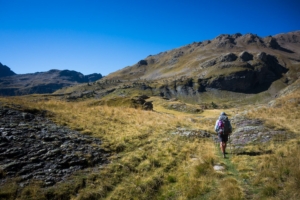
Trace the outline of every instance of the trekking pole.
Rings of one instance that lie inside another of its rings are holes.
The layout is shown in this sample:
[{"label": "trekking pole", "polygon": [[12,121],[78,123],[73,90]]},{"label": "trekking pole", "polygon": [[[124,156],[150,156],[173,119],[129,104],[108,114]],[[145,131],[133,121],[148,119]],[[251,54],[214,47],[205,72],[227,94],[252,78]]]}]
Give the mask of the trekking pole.
[{"label": "trekking pole", "polygon": [[230,133],[229,135],[229,141],[230,153],[232,155],[231,142]]}]

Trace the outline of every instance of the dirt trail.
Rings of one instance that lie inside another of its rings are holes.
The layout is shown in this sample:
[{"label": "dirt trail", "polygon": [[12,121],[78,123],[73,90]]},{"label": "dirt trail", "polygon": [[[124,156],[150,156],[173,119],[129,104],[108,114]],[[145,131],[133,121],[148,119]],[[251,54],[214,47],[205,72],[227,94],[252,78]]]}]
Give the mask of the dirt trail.
[{"label": "dirt trail", "polygon": [[[237,182],[239,186],[242,190],[243,194],[243,199],[253,199],[253,192],[251,187],[250,186],[248,181],[242,177],[242,175],[239,171],[236,166],[232,161],[232,160],[236,155],[232,151],[232,149],[230,149],[230,144],[228,144],[226,156],[224,159],[219,146],[219,143],[214,142],[215,144],[218,160],[223,165],[225,165],[225,169],[224,174],[225,174],[224,179],[229,178],[234,178]],[[237,155],[240,156],[244,156],[242,155]]]},{"label": "dirt trail", "polygon": [[[253,192],[247,180],[243,178],[242,174],[238,170],[236,165],[231,161],[235,156],[244,157],[248,155],[235,155],[233,151],[234,151],[232,145],[228,144],[226,158],[224,159],[222,154],[220,150],[219,144],[215,135],[211,141],[214,145],[216,149],[217,162],[223,166],[225,166],[224,177],[223,179],[232,178],[236,180],[238,184],[237,188],[241,188],[243,195],[243,199],[253,199]],[[151,101],[153,101],[154,111],[164,113],[170,114],[174,116],[184,116],[189,118],[198,119],[209,120],[213,122],[210,126],[212,132],[215,120],[217,119],[221,112],[225,112],[229,117],[231,119],[235,118],[237,114],[241,112],[236,109],[209,109],[205,110],[201,113],[195,114],[181,112],[167,109],[162,105],[165,101],[160,98],[151,98]]]}]

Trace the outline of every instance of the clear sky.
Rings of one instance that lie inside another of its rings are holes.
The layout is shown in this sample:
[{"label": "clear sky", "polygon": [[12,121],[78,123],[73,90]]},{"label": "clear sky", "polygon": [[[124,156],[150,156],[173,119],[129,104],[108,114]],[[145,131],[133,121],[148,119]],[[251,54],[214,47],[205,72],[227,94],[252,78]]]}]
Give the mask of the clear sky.
[{"label": "clear sky", "polygon": [[253,33],[263,37],[293,31],[300,30],[300,0],[0,0],[0,62],[18,74],[42,72],[52,69],[66,69],[79,71],[84,74],[99,73],[106,75],[117,70],[134,64],[149,55],[153,55],[197,41],[201,41],[214,38],[221,34],[248,33]]}]

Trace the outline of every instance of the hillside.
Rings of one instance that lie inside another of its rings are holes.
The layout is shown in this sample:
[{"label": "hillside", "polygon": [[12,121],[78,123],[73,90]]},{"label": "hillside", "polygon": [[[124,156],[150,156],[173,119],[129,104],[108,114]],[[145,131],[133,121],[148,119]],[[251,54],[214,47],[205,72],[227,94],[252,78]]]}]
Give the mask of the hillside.
[{"label": "hillside", "polygon": [[197,42],[175,49],[157,54],[158,55],[151,55],[132,66],[122,69],[107,76],[107,78],[113,79],[138,79],[155,80],[163,78],[172,78],[175,76],[183,76],[204,78],[210,78],[216,76],[215,71],[225,71],[216,75],[227,75],[225,69],[230,68],[235,68],[228,72],[227,73],[231,73],[235,71],[242,71],[263,65],[262,61],[266,61],[266,59],[261,55],[263,52],[268,55],[275,56],[277,60],[275,61],[283,67],[289,69],[295,65],[299,65],[300,39],[300,31],[276,35],[262,38],[254,34],[247,34],[243,35],[238,33],[233,35],[223,34],[212,40]]},{"label": "hillside", "polygon": [[7,96],[35,94],[51,93],[55,91],[64,87],[75,85],[81,83],[87,83],[92,82],[98,80],[102,78],[102,74],[93,74],[85,76],[79,72],[67,70],[51,70],[47,72],[39,72],[31,74],[19,74],[19,75],[0,77],[0,95]]},{"label": "hillside", "polygon": [[[92,99],[76,102],[65,101],[56,96],[40,95],[0,98],[0,115],[2,124],[0,142],[0,198],[7,199],[133,199],[214,199],[222,198],[227,199],[300,199],[299,186],[299,130],[298,122],[300,99],[299,89],[288,94],[284,94],[268,104],[251,103],[243,106],[236,105],[228,109],[205,108],[201,113],[187,113],[183,110],[174,110],[164,106],[164,104],[181,103],[177,100],[169,100],[159,97],[151,97],[154,107],[154,112],[110,105],[99,105],[98,100]],[[221,111],[225,111],[231,119],[234,129],[228,148],[227,159],[222,158],[213,128],[215,121]]]},{"label": "hillside", "polygon": [[133,93],[157,95],[169,98],[179,97],[192,99],[195,101],[209,93],[215,94],[214,89],[230,92],[234,94],[255,94],[267,92],[269,96],[274,96],[282,89],[292,84],[299,78],[300,68],[300,31],[293,32],[262,38],[254,34],[235,34],[231,35],[225,34],[220,35],[214,39],[201,42],[195,42],[191,44],[155,55],[151,55],[141,60],[132,66],[127,67],[110,74],[90,87],[82,86],[78,86],[57,91],[58,94],[68,93],[89,92],[90,96],[100,98],[110,93],[114,93],[114,95],[127,95],[127,93]]},{"label": "hillside", "polygon": [[5,65],[4,66],[1,62],[0,65],[0,79],[2,77],[15,75],[16,74],[12,71],[11,70],[10,68]]},{"label": "hillside", "polygon": [[[94,82],[73,85],[56,91],[52,94],[45,94],[8,97],[0,97],[0,199],[33,199],[50,200],[72,199],[76,200],[99,199],[131,199],[152,200],[202,199],[206,200],[223,199],[249,200],[256,199],[300,199],[300,137],[299,116],[300,112],[299,45],[299,31],[262,38],[252,34],[221,35],[210,41],[196,43],[145,58],[133,66],[122,69]],[[221,153],[218,138],[214,130],[215,122],[221,112],[226,112],[233,127],[226,151],[226,159]],[[78,83],[82,76],[70,71],[50,70],[47,75],[53,74],[52,80],[61,75]],[[68,77],[69,73],[73,74],[72,78]]]}]

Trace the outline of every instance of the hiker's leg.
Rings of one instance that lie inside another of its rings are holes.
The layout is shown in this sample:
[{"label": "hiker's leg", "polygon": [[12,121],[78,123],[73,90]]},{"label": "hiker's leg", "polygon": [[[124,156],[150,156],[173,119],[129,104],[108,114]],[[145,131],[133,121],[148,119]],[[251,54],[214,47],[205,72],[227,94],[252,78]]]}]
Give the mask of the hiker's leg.
[{"label": "hiker's leg", "polygon": [[221,141],[220,144],[220,148],[223,153],[223,147],[221,146],[223,146]]},{"label": "hiker's leg", "polygon": [[225,149],[226,143],[224,142],[221,143],[221,148],[224,159],[225,157]]},{"label": "hiker's leg", "polygon": [[220,145],[220,146],[222,153],[226,153],[225,152],[226,143],[225,142],[221,142]]}]

